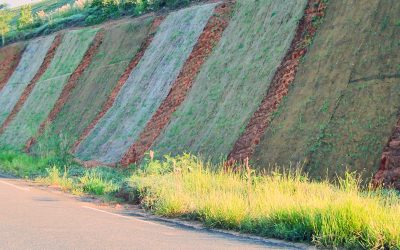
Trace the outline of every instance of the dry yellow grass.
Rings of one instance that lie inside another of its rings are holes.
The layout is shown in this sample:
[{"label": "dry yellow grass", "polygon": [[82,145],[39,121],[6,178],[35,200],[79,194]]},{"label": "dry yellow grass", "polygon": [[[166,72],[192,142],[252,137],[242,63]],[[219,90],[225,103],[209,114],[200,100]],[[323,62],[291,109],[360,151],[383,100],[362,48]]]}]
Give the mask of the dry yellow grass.
[{"label": "dry yellow grass", "polygon": [[[273,237],[296,241],[308,241],[320,246],[373,249],[390,248],[400,249],[400,200],[395,192],[381,191],[365,191],[360,189],[358,180],[353,174],[347,174],[345,179],[339,179],[337,186],[327,182],[313,182],[299,171],[287,171],[285,175],[277,173],[266,176],[258,175],[251,171],[233,172],[225,172],[222,167],[217,167],[205,164],[194,157],[188,155],[174,158],[164,163],[153,161],[145,165],[143,172],[133,175],[130,179],[130,183],[138,192],[142,200],[142,204],[157,214],[172,217],[182,216],[200,220],[209,226],[237,230],[269,237]],[[171,173],[160,173],[166,169],[170,169]]]}]

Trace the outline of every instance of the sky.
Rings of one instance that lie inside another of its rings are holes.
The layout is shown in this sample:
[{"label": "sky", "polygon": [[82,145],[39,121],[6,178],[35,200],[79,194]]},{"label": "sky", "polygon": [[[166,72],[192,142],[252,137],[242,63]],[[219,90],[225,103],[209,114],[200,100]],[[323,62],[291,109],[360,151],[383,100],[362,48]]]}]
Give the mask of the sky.
[{"label": "sky", "polygon": [[30,4],[41,1],[42,0],[0,0],[0,3],[4,3],[8,4],[8,6],[12,8],[15,7],[26,4]]}]

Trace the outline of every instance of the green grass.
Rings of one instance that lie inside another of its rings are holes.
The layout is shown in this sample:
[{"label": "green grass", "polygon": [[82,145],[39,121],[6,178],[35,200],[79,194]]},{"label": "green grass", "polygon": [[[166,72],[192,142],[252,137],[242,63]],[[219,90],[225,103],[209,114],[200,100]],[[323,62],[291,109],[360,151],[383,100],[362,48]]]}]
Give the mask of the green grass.
[{"label": "green grass", "polygon": [[308,242],[320,247],[342,247],[352,249],[400,249],[400,203],[399,194],[394,191],[384,190],[360,189],[359,180],[354,174],[347,173],[345,178],[339,178],[336,183],[310,181],[301,171],[286,170],[268,175],[257,173],[249,168],[238,166],[237,171],[227,171],[223,166],[206,163],[191,155],[168,157],[162,161],[146,159],[141,165],[130,169],[120,170],[103,167],[92,169],[85,169],[71,162],[59,162],[54,158],[44,159],[4,150],[0,154],[0,171],[6,171],[22,176],[29,176],[44,184],[57,186],[66,191],[81,195],[87,193],[115,199],[119,190],[129,191],[131,199],[155,214],[168,217],[180,217],[203,222],[208,227],[236,230],[241,232],[299,242]]},{"label": "green grass", "polygon": [[65,191],[80,195],[85,194],[89,194],[106,197],[114,195],[123,185],[130,173],[126,171],[122,171],[105,167],[99,167],[95,169],[86,169],[71,160],[71,157],[58,155],[59,156],[38,157],[25,154],[20,152],[3,149],[0,152],[0,173],[10,174],[18,177],[31,179],[43,184],[56,186]]},{"label": "green grass", "polygon": [[[267,237],[281,238],[285,240],[311,242],[320,247],[343,247],[348,248],[379,249],[383,248],[392,249],[400,247],[400,200],[395,192],[373,191],[367,191],[359,189],[359,181],[353,174],[348,174],[335,185],[325,182],[315,182],[311,181],[299,171],[289,171],[267,175],[259,175],[250,170],[234,172],[224,171],[222,166],[208,165],[189,155],[170,159],[167,163],[151,162],[149,173],[145,170],[141,174],[133,175],[130,179],[130,184],[138,193],[142,201],[142,205],[159,215],[170,217],[184,217],[203,221],[207,226],[240,231]],[[169,173],[160,174],[153,170],[166,167],[175,170]]]}]

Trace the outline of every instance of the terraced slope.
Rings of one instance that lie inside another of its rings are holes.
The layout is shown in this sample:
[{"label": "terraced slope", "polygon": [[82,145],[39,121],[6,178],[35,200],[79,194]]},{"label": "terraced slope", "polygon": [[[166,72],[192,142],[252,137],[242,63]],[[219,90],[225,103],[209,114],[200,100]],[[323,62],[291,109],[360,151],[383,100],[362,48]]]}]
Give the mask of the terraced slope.
[{"label": "terraced slope", "polygon": [[133,143],[152,115],[158,108],[163,99],[167,96],[171,86],[177,77],[183,65],[189,56],[207,22],[214,10],[215,4],[208,4],[185,9],[170,14],[160,26],[154,39],[142,59],[132,73],[118,96],[113,106],[98,123],[89,135],[78,147],[76,155],[83,160],[96,160],[105,163],[114,163],[119,161],[123,155]]},{"label": "terraced slope", "polygon": [[35,135],[42,121],[44,121],[53,107],[70,76],[76,69],[94,37],[98,29],[83,29],[81,30],[73,30],[66,33],[63,38],[62,42],[58,48],[49,68],[47,70],[36,84],[32,92],[15,118],[4,131],[0,136],[0,146],[5,146],[20,149],[31,136]]},{"label": "terraced slope", "polygon": [[18,101],[21,95],[26,87],[31,81],[39,69],[42,64],[45,57],[54,39],[54,36],[49,36],[43,38],[37,39],[29,42],[27,45],[18,65],[10,78],[5,86],[0,91],[0,125],[4,122],[11,112],[13,108]]},{"label": "terraced slope", "polygon": [[69,149],[100,111],[110,94],[117,84],[119,79],[124,72],[130,62],[136,55],[149,32],[154,17],[146,17],[106,28],[102,43],[98,49],[89,66],[80,77],[76,86],[72,91],[69,98],[60,112],[45,132],[39,139],[36,148],[50,148],[57,146],[52,143],[59,143],[61,138]]},{"label": "terraced slope", "polygon": [[5,86],[9,78],[10,77],[17,66],[19,62],[22,52],[26,44],[22,43],[17,43],[0,49],[0,90]]},{"label": "terraced slope", "polygon": [[163,133],[156,142],[153,148],[159,156],[167,153],[178,154],[187,151],[209,157],[216,162],[221,157],[226,158],[237,138],[241,135],[251,116],[257,108],[269,87],[271,80],[287,51],[293,39],[298,22],[302,16],[307,2],[306,0],[282,1],[265,0],[263,1],[249,0],[247,1],[238,1],[235,13],[218,46],[204,65],[186,99],[180,108],[176,111],[172,120]]},{"label": "terraced slope", "polygon": [[347,168],[361,172],[370,177],[377,170],[381,156],[382,149],[387,141],[396,122],[400,105],[399,78],[394,76],[399,73],[400,58],[398,54],[400,47],[400,28],[398,24],[398,13],[400,13],[400,2],[395,0],[384,1],[376,0],[356,1],[338,0],[329,2],[326,19],[315,39],[314,43],[299,70],[294,85],[257,148],[253,159],[258,166],[265,167],[270,163],[286,164],[307,159],[306,170],[314,177],[324,177],[327,172],[330,177],[334,177],[336,173],[342,174]]}]

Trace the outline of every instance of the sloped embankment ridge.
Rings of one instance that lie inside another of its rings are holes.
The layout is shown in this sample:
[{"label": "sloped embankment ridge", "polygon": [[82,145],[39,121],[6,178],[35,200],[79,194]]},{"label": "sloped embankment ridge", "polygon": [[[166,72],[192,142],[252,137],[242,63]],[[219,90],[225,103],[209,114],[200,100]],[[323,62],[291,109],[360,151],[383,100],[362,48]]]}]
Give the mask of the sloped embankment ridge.
[{"label": "sloped embankment ridge", "polygon": [[213,15],[209,20],[192,52],[167,96],[141,133],[138,140],[132,145],[122,158],[121,163],[123,165],[128,165],[141,160],[145,153],[160,134],[170,120],[172,114],[184,100],[204,62],[212,52],[215,45],[217,45],[222,36],[224,31],[228,25],[235,2],[236,1],[226,1],[215,8]]},{"label": "sloped embankment ridge", "polygon": [[18,43],[11,45],[0,49],[0,91],[1,91],[3,87],[4,87],[14,71],[18,64],[23,52],[25,44],[23,43]]},{"label": "sloped embankment ridge", "polygon": [[70,96],[72,91],[76,86],[80,77],[89,65],[94,55],[96,54],[99,47],[102,43],[104,36],[104,30],[100,29],[96,34],[90,46],[86,52],[78,66],[70,76],[61,93],[58,99],[50,112],[48,116],[40,125],[37,133],[33,136],[26,142],[25,149],[28,153],[30,151],[31,147],[36,141],[37,136],[42,135],[46,127],[50,125],[60,111],[68,100]]},{"label": "sloped embankment ridge", "polygon": [[280,103],[287,94],[290,86],[294,80],[301,60],[307,52],[308,48],[314,37],[319,25],[322,21],[326,7],[325,1],[321,0],[309,0],[304,15],[300,21],[296,33],[289,50],[275,74],[267,94],[263,100],[260,106],[251,119],[244,132],[240,138],[236,142],[228,157],[228,162],[231,164],[235,162],[240,162],[247,158],[251,157],[265,130],[269,124]]},{"label": "sloped embankment ridge", "polygon": [[63,36],[61,44],[59,45],[53,58],[49,66],[46,71],[35,85],[29,96],[26,100],[21,109],[0,136],[0,146],[6,146],[17,149],[22,149],[29,138],[36,134],[41,124],[48,116],[54,106],[69,78],[78,66],[91,43],[98,29],[83,29],[81,30],[73,30],[69,31]]},{"label": "sloped embankment ridge", "polygon": [[[11,112],[7,112],[6,115],[8,115],[6,119],[2,122],[0,130],[0,134],[4,132],[4,131],[16,116],[23,106],[26,101],[33,90],[37,82],[39,81],[50,65],[56,53],[58,47],[62,41],[63,33],[59,33],[54,39],[51,46],[47,52],[43,61],[35,75],[20,95],[18,100],[12,108]],[[16,89],[12,89],[14,94],[18,93]],[[12,82],[9,87],[13,87]],[[10,102],[8,105],[11,103],[11,99]]]},{"label": "sloped embankment ridge", "polygon": [[[105,75],[101,78],[107,78],[107,84],[116,84],[111,86],[110,85],[109,94],[104,92],[103,100],[99,98],[98,92],[95,97],[89,98],[89,100],[103,101],[99,106],[93,106],[92,110],[95,108],[102,108],[94,115],[92,111],[88,112],[85,112],[85,116],[90,118],[91,122],[89,123],[82,121],[83,125],[80,131],[78,140],[74,143],[73,150],[74,152],[78,145],[88,136],[90,132],[113,105],[121,89],[127,81],[131,73],[141,60],[146,50],[153,40],[156,32],[164,17],[161,16],[156,18],[152,17],[134,24],[127,24],[126,28],[121,27],[112,29],[110,33],[110,42],[109,47],[105,47],[103,52],[112,55],[110,63],[114,63],[115,58],[121,58],[121,64],[116,65],[110,69],[114,73],[119,71],[119,79],[115,78],[115,81],[112,81],[111,74],[106,70],[107,75]],[[121,43],[118,47],[114,45],[119,44],[114,41],[115,33],[121,32],[118,37],[127,37],[124,39],[117,40]],[[91,86],[88,86],[87,93],[93,93]],[[132,33],[131,37],[124,35]],[[131,56],[130,61],[129,62],[127,56]],[[95,75],[101,74],[100,72]],[[119,70],[124,69],[124,71]]]},{"label": "sloped embankment ridge", "polygon": [[266,93],[275,72],[281,63],[293,39],[298,23],[302,16],[307,2],[306,0],[284,1],[276,1],[268,0],[262,1],[250,0],[248,1],[238,1],[232,18],[221,40],[212,54],[203,65],[185,100],[173,115],[171,121],[156,141],[152,148],[158,156],[169,154],[180,154],[184,152],[189,152],[202,155],[215,161],[219,161],[222,156],[225,160],[236,140],[241,135],[251,116],[256,110]]},{"label": "sloped embankment ridge", "polygon": [[171,87],[188,57],[212,14],[216,4],[207,4],[192,7],[169,14],[159,27],[156,35],[139,63],[133,71],[117,97],[114,104],[82,143],[78,146],[76,154],[79,159],[86,161],[94,160],[105,163],[110,164],[119,162],[124,154],[134,142],[151,117],[168,94]]},{"label": "sloped embankment ridge", "polygon": [[400,95],[398,79],[394,78],[370,77],[392,75],[397,72],[400,58],[398,56],[400,34],[396,19],[400,10],[400,1],[381,1],[377,0],[357,1],[338,0],[328,2],[327,15],[309,51],[300,66],[294,83],[286,99],[279,108],[256,149],[252,160],[260,167],[265,167],[271,164],[285,165],[307,159],[305,170],[314,178],[336,177],[344,174],[347,170],[356,171],[368,178],[377,170],[381,159],[381,152],[397,119],[397,114],[400,107]]}]

